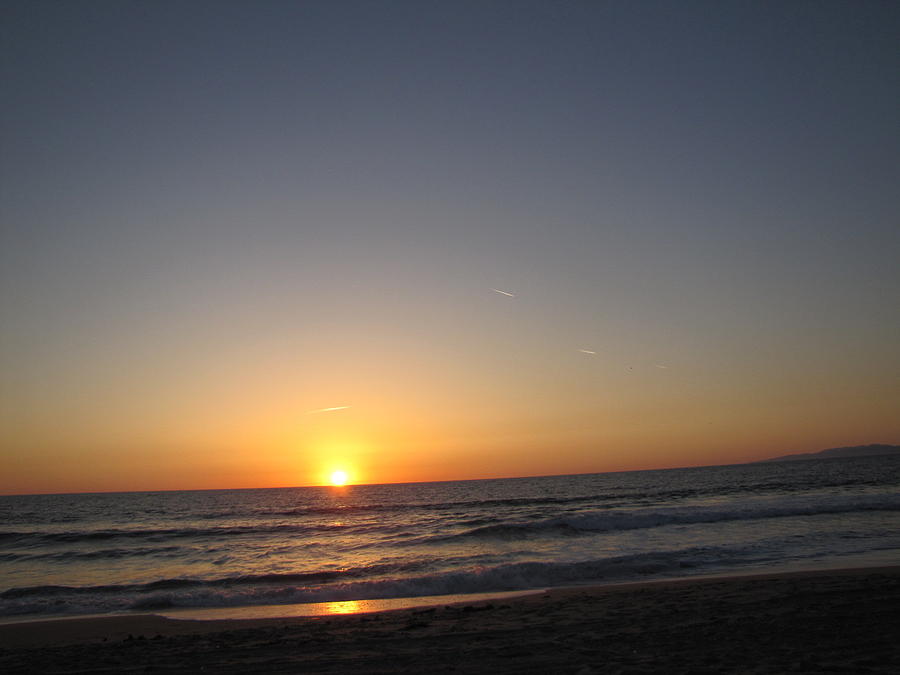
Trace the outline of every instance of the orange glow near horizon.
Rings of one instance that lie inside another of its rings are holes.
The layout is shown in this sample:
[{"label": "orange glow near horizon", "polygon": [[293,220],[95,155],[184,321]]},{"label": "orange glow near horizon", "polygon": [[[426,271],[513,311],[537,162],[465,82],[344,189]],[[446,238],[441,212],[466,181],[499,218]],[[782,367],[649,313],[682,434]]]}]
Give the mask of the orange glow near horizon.
[{"label": "orange glow near horizon", "polygon": [[[469,332],[457,328],[451,350],[438,334],[432,343],[410,338],[404,328],[373,319],[362,328],[348,321],[311,339],[306,352],[275,348],[263,341],[231,345],[239,360],[220,347],[189,355],[207,379],[182,377],[187,361],[174,373],[162,361],[153,372],[85,371],[74,367],[67,385],[80,397],[49,396],[23,387],[18,403],[0,412],[0,494],[334,486],[333,472],[344,471],[347,485],[421,482],[587,473],[738,463],[794,452],[810,452],[829,447],[893,441],[900,436],[893,383],[863,376],[846,364],[845,387],[834,387],[832,372],[809,375],[800,360],[779,362],[771,373],[755,362],[710,366],[711,352],[693,353],[686,347],[662,369],[655,358],[631,370],[599,352],[586,362],[581,353],[557,350],[561,336],[516,331],[500,341],[469,340]],[[526,367],[508,345],[516,345],[531,358]],[[364,327],[368,343],[344,336],[359,335]],[[236,365],[228,369],[216,367],[227,358]],[[809,397],[809,386],[827,394]],[[625,355],[631,347],[624,343],[615,348]]]},{"label": "orange glow near horizon", "polygon": [[[848,401],[836,391],[832,399],[807,399],[808,416],[820,420],[814,428],[797,427],[797,410],[787,404],[798,391],[783,392],[773,401],[759,381],[749,381],[738,401],[723,396],[721,386],[696,387],[696,397],[676,397],[681,376],[675,368],[618,373],[599,384],[577,370],[564,381],[548,380],[544,388],[530,384],[520,370],[508,373],[509,382],[493,380],[481,369],[459,377],[440,364],[415,362],[423,371],[414,374],[399,367],[410,357],[405,353],[394,358],[393,380],[380,369],[356,380],[336,368],[321,373],[311,370],[306,386],[326,393],[292,397],[291,385],[300,374],[286,371],[282,380],[234,397],[177,400],[171,407],[136,409],[123,395],[113,416],[111,408],[81,409],[58,426],[30,422],[24,414],[10,424],[0,452],[0,494],[325,486],[337,487],[334,472],[346,472],[345,485],[401,483],[587,473],[738,463],[794,452],[810,452],[829,447],[893,441],[898,432],[890,396]],[[304,414],[332,400],[353,400],[354,407],[332,413]],[[173,411],[184,409],[194,414],[177,417]],[[485,399],[492,405],[472,405]]]}]

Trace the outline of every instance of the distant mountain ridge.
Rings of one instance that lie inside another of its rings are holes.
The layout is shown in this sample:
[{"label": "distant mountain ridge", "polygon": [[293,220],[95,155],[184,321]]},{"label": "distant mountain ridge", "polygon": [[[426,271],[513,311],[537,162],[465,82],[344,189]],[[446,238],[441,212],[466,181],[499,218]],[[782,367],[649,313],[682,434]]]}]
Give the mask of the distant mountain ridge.
[{"label": "distant mountain ridge", "polygon": [[824,458],[855,457],[881,455],[891,455],[900,454],[900,445],[880,444],[871,444],[867,445],[840,447],[825,449],[817,452],[788,454],[760,461],[763,462],[796,461],[808,460]]}]

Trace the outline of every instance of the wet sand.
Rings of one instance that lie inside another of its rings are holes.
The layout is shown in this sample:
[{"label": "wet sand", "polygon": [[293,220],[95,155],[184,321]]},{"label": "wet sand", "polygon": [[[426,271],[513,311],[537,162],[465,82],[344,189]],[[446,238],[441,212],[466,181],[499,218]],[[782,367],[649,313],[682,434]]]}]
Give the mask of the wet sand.
[{"label": "wet sand", "polygon": [[676,581],[564,589],[522,597],[367,614],[305,618],[206,621],[188,621],[145,615],[50,621],[0,626],[0,672],[7,673],[540,673],[635,673],[900,673],[900,567],[732,577],[707,577]]}]

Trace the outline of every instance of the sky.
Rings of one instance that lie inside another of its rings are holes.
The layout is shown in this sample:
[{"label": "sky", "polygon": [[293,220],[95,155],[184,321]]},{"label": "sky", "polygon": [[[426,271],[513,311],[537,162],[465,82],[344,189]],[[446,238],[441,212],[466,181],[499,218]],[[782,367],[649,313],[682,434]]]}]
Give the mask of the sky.
[{"label": "sky", "polygon": [[359,484],[614,471],[741,462],[840,445],[900,441],[900,66],[900,5],[892,2],[581,2],[559,1],[60,2],[3,0],[0,11],[0,493],[259,487],[321,484],[338,468]]}]

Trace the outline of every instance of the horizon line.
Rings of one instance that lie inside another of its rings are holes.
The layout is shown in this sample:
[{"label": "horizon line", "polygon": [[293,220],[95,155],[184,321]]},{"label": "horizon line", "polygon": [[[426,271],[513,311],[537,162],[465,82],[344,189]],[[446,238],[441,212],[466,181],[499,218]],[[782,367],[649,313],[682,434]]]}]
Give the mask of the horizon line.
[{"label": "horizon line", "polygon": [[[626,473],[653,471],[662,471],[737,466],[774,461],[786,455],[778,455],[770,458],[722,464],[705,464],[670,466],[638,469],[623,469],[607,471],[594,471],[570,473],[521,475],[415,481],[404,481],[373,483],[351,483],[340,486],[328,484],[313,484],[258,487],[180,488],[170,488],[156,489],[80,491],[68,492],[0,493],[0,497],[51,496],[106,494],[185,492],[288,489],[325,488],[332,490],[344,490],[355,487],[368,487],[394,485],[407,485],[498,480],[509,480]],[[828,460],[856,459],[860,457],[835,457],[823,456],[798,461],[809,461],[817,459]],[[894,456],[889,454],[886,455],[866,455],[862,456]],[[866,445],[883,445],[881,444],[862,444]],[[798,454],[816,454],[815,452]]]}]

